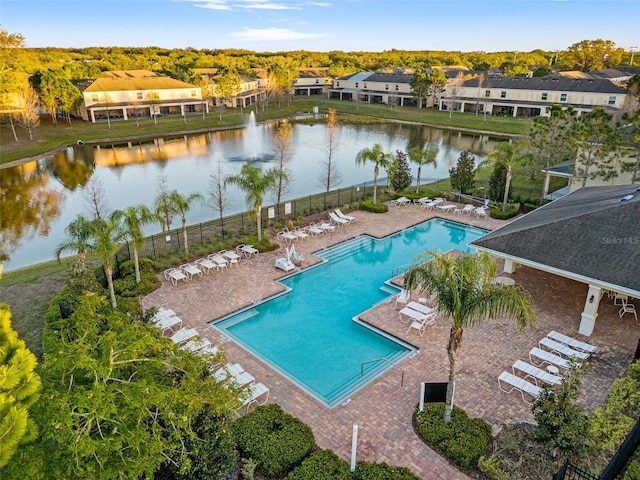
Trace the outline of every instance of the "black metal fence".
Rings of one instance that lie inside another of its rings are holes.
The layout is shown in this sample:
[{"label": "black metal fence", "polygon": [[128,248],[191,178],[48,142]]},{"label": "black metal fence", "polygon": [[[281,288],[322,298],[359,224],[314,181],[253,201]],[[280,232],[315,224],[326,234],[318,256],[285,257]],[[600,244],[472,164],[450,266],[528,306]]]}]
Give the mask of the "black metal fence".
[{"label": "black metal fence", "polygon": [[[373,194],[372,182],[366,182],[361,184],[332,191],[298,198],[282,202],[279,206],[273,205],[263,206],[261,216],[263,229],[281,229],[290,220],[310,215],[364,200]],[[210,252],[222,249],[229,241],[252,236],[257,234],[257,224],[253,212],[244,212],[187,226],[188,245],[190,254],[206,249]],[[159,234],[152,235],[146,238],[145,245],[137,251],[139,256],[156,260],[176,254],[184,250],[184,237],[182,227]],[[116,255],[116,274],[121,263],[133,258],[133,252],[130,243],[120,249]],[[386,186],[386,179],[379,179],[378,184],[379,190]]]},{"label": "black metal fence", "polygon": [[572,464],[567,460],[565,462],[558,472],[553,476],[553,480],[599,480],[599,477],[591,474]]}]

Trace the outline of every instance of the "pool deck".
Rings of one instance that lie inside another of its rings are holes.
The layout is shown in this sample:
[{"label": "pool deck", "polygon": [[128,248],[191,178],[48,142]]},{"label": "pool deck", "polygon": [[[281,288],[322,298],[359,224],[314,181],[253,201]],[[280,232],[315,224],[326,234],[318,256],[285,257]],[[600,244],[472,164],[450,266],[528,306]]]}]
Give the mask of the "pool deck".
[{"label": "pool deck", "polygon": [[[360,318],[418,347],[419,354],[398,363],[405,377],[401,387],[401,370],[392,368],[351,396],[349,403],[330,409],[232,341],[226,341],[208,322],[249,306],[257,299],[264,299],[286,290],[275,280],[287,275],[273,266],[278,252],[269,252],[242,261],[227,272],[216,272],[177,286],[163,280],[161,287],[143,299],[144,308],[163,307],[172,308],[187,326],[196,328],[214,344],[223,347],[228,361],[239,363],[270,389],[269,402],[278,403],[286,411],[312,427],[318,447],[331,449],[348,462],[351,454],[352,425],[359,424],[358,459],[405,466],[424,479],[460,480],[470,478],[423,443],[413,430],[412,415],[418,400],[420,382],[443,382],[447,380],[449,368],[446,349],[450,326],[446,319],[439,319],[421,338],[416,331],[406,333],[408,325],[400,322],[394,299],[363,313]],[[518,359],[528,360],[528,352],[551,329],[579,338],[577,331],[587,289],[587,285],[521,266],[511,277],[532,294],[538,321],[534,329],[519,332],[512,321],[499,318],[465,330],[457,367],[456,404],[473,417],[482,417],[491,424],[496,434],[504,424],[522,421],[534,421],[530,409],[517,392],[506,394],[498,389],[497,377]],[[640,330],[632,315],[618,316],[618,310],[606,296],[602,299],[593,335],[584,340],[599,347],[586,368],[580,402],[590,411],[604,402],[615,379],[620,377],[633,358]],[[357,211],[352,213],[359,220],[330,234],[294,243],[306,260],[302,268],[321,262],[312,252],[364,233],[381,238],[436,216],[492,230],[505,222],[422,210],[413,205],[406,207],[391,207],[386,215]],[[343,292],[352,296],[358,292]]]}]

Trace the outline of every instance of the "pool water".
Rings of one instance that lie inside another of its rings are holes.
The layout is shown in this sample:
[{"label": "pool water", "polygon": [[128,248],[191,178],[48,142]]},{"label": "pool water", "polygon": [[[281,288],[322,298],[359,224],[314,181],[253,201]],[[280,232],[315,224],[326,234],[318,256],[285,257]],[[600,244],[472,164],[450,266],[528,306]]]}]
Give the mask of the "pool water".
[{"label": "pool water", "polygon": [[281,280],[290,290],[272,299],[215,322],[214,326],[330,407],[334,406],[413,351],[412,347],[354,321],[354,317],[399,292],[387,282],[398,273],[397,269],[410,264],[415,257],[427,249],[438,248],[444,251],[452,249],[471,251],[468,243],[485,234],[484,230],[439,219],[434,219],[382,239],[377,239],[364,235],[315,253],[325,259],[324,263]]}]

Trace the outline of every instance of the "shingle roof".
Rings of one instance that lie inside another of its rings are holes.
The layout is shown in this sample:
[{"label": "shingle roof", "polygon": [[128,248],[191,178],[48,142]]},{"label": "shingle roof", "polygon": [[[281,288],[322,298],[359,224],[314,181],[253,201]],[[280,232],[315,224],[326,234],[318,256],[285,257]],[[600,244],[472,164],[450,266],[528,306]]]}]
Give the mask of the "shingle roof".
[{"label": "shingle roof", "polygon": [[[472,242],[477,247],[554,268],[571,274],[593,279],[635,291],[640,295],[640,187],[636,185],[585,187],[550,203]],[[627,194],[632,196],[629,200],[621,201]]]},{"label": "shingle roof", "polygon": [[[623,87],[609,80],[603,79],[579,79],[556,76],[549,76],[545,77],[535,77],[531,78],[521,77],[505,77],[485,79],[482,84],[482,88],[511,89],[538,90],[570,92],[583,92],[606,93],[624,94],[628,91]],[[466,87],[478,87],[478,78],[473,78],[468,80],[462,84]]]},{"label": "shingle roof", "polygon": [[414,75],[412,74],[381,73],[375,73],[366,78],[366,81],[371,82],[397,83],[410,83],[410,82]]},{"label": "shingle roof", "polygon": [[98,78],[83,91],[88,92],[105,92],[141,90],[153,90],[199,88],[191,84],[170,78],[171,77],[154,76],[156,77],[109,78]]}]

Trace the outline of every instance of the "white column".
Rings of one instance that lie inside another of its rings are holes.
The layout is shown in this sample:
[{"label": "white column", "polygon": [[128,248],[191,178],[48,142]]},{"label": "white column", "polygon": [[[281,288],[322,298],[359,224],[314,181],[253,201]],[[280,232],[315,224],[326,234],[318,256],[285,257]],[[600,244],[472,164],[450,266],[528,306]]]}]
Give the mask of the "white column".
[{"label": "white column", "polygon": [[589,289],[586,297],[584,309],[581,316],[581,322],[579,328],[579,333],[586,336],[590,336],[592,333],[595,325],[595,321],[598,314],[598,308],[601,296],[601,288],[589,284]]},{"label": "white column", "polygon": [[515,271],[515,264],[512,260],[508,259],[505,259],[504,262],[504,272],[506,273],[513,274]]},{"label": "white column", "polygon": [[551,176],[547,171],[545,175],[544,186],[544,197],[546,198],[549,189],[550,179]]}]

